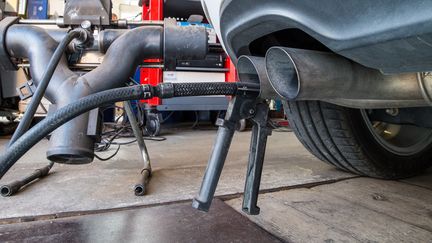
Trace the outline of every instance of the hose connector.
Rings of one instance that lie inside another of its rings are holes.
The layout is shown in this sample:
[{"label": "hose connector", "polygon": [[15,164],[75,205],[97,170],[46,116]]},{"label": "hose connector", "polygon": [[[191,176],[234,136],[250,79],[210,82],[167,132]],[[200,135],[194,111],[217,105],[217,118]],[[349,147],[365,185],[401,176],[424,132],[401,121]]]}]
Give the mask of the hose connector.
[{"label": "hose connector", "polygon": [[94,41],[94,37],[93,36],[91,27],[91,23],[84,23],[87,21],[84,21],[81,26],[85,26],[71,30],[71,32],[76,32],[80,35],[74,40],[73,45],[73,50],[78,51],[78,50],[82,50],[92,46]]}]

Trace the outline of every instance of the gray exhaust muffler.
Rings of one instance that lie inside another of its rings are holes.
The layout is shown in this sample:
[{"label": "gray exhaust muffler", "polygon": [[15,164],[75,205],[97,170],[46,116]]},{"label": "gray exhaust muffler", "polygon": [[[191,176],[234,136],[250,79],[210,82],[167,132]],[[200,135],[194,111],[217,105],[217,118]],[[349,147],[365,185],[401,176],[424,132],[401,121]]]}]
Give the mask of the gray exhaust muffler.
[{"label": "gray exhaust muffler", "polygon": [[280,47],[272,47],[267,52],[265,59],[266,70],[270,84],[281,97],[287,100],[319,100],[354,108],[375,108],[429,106],[429,97],[432,92],[432,80],[423,75],[412,73],[392,75],[385,75],[377,70],[365,67],[350,60],[332,53]]}]

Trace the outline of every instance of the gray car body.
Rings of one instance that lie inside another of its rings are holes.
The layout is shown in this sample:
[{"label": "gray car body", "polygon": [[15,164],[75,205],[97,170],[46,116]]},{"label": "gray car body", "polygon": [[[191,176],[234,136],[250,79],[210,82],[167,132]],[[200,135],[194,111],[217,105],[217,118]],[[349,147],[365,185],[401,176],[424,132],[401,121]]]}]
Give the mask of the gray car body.
[{"label": "gray car body", "polygon": [[323,1],[311,0],[203,0],[203,5],[227,51],[234,60],[241,55],[254,53],[250,45],[258,39],[282,30],[300,30],[332,51],[366,66],[380,70],[385,73],[396,73],[428,71],[432,70],[432,1],[428,0],[327,0]]}]

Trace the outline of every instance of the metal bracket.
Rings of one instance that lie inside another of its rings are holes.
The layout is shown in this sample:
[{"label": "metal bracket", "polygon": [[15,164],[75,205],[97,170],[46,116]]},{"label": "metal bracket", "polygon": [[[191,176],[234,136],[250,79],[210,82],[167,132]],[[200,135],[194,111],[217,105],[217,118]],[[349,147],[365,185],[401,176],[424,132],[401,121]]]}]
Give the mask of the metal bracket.
[{"label": "metal bracket", "polygon": [[82,22],[86,20],[90,21],[92,25],[97,26],[107,26],[111,24],[112,4],[111,0],[96,0],[92,1],[84,0],[69,0],[65,2],[64,15],[64,25],[74,25],[79,26]]},{"label": "metal bracket", "polygon": [[36,88],[33,82],[31,81],[27,81],[20,86],[16,88],[16,90],[21,100],[25,100],[33,96],[33,95],[36,90]]},{"label": "metal bracket", "polygon": [[94,138],[95,142],[100,142],[103,123],[103,118],[102,120],[101,112],[100,108],[95,108],[89,112],[89,115],[87,127],[87,133],[86,135],[91,137]]},{"label": "metal bracket", "polygon": [[139,126],[135,115],[132,108],[130,101],[124,101],[124,107],[130,123],[135,137],[136,137],[143,161],[143,168],[141,172],[141,176],[139,181],[134,187],[134,192],[136,196],[141,196],[145,195],[146,191],[146,186],[150,179],[152,170],[150,160],[149,154],[145,144],[142,132]]}]

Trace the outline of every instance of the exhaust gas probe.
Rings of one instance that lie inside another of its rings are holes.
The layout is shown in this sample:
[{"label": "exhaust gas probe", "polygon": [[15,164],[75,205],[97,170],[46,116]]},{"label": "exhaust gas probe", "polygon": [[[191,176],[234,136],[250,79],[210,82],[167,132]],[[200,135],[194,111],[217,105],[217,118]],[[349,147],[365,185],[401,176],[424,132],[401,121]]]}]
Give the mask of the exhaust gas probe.
[{"label": "exhaust gas probe", "polygon": [[237,83],[227,83],[223,82],[221,83],[162,83],[155,87],[148,85],[138,85],[108,90],[93,94],[82,98],[59,109],[55,112],[47,117],[25,133],[12,144],[11,144],[7,150],[0,158],[0,179],[16,162],[20,158],[32,147],[38,142],[63,124],[82,114],[98,107],[116,102],[128,100],[132,100],[149,99],[154,97],[165,98],[188,96],[217,95],[235,95],[240,92],[258,92],[259,88],[257,84]]}]

